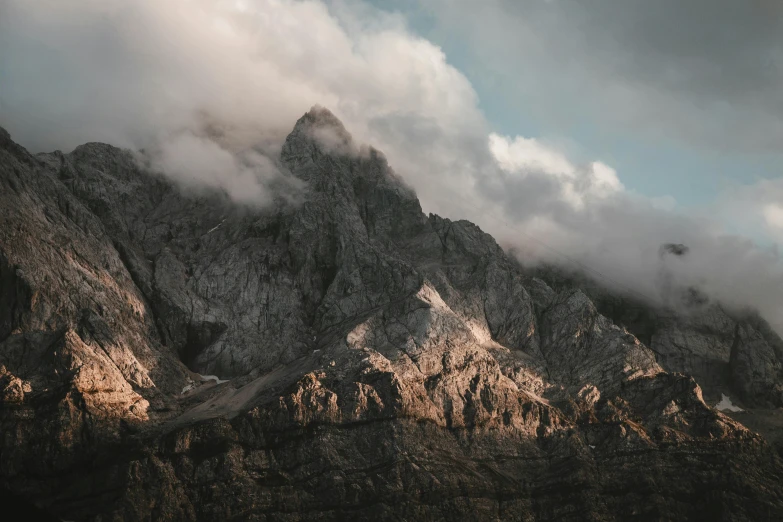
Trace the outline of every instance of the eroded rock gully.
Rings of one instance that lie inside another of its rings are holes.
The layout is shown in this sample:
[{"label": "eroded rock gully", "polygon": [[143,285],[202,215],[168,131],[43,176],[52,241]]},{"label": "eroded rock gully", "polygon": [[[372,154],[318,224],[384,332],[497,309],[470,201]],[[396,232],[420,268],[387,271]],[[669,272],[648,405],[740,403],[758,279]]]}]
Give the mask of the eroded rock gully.
[{"label": "eroded rock gully", "polygon": [[[491,237],[471,223],[423,215],[415,194],[393,172],[380,152],[370,149],[358,153],[343,125],[325,109],[315,108],[300,119],[282,149],[280,162],[293,184],[305,188],[295,204],[282,197],[263,209],[235,205],[219,194],[182,189],[143,167],[143,158],[105,144],[86,144],[69,153],[31,155],[0,132],[0,487],[67,520],[759,520],[783,518],[783,473],[779,454],[764,438],[705,404],[700,385],[725,386],[752,406],[779,406],[781,342],[760,319],[735,319],[716,309],[700,316],[634,323],[606,304],[607,298],[577,284],[551,285],[513,263]],[[326,146],[315,137],[325,128],[339,140]]]}]

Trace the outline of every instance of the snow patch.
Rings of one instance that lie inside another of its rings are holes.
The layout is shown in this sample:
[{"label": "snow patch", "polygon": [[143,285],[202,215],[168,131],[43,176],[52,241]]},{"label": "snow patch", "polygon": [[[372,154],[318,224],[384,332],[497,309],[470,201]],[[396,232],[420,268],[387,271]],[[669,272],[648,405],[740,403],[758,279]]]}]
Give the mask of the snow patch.
[{"label": "snow patch", "polygon": [[[202,382],[213,380],[218,384],[224,383],[229,381],[228,380],[224,380],[214,375],[204,375],[198,374]],[[198,384],[191,380],[190,380],[188,384],[183,388],[181,394],[184,394],[196,388]]]},{"label": "snow patch", "polygon": [[720,394],[722,395],[721,401],[715,405],[716,410],[723,411],[740,412],[745,411],[739,407],[734,405],[731,401],[730,397],[724,394]]},{"label": "snow patch", "polygon": [[219,223],[219,224],[208,231],[207,234],[208,234],[218,229],[225,221],[225,219]]},{"label": "snow patch", "polygon": [[217,384],[221,384],[229,381],[227,380],[229,379],[223,380],[218,377],[214,375],[203,375],[199,374],[202,380],[203,381],[214,380]]}]

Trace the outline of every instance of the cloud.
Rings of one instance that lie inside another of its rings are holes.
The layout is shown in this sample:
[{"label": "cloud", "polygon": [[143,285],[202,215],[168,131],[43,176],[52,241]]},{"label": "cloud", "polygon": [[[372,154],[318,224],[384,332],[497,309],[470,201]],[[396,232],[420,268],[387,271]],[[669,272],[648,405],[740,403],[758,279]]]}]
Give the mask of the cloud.
[{"label": "cloud", "polygon": [[556,181],[560,188],[561,198],[577,209],[584,208],[587,198],[604,198],[620,192],[624,188],[614,169],[600,161],[595,161],[582,167],[575,166],[560,152],[539,142],[537,139],[518,136],[513,139],[492,133],[489,137],[489,148],[500,168],[509,173],[516,173],[523,176],[530,176],[536,174],[550,177]]},{"label": "cloud", "polygon": [[[269,202],[270,188],[282,179],[276,163],[280,146],[296,120],[315,103],[331,109],[359,143],[369,143],[385,153],[391,165],[418,193],[425,210],[473,221],[522,254],[525,262],[544,260],[588,267],[614,284],[658,301],[659,246],[664,243],[683,243],[691,249],[686,259],[670,267],[677,283],[697,285],[715,297],[737,306],[757,305],[767,318],[783,324],[779,291],[783,282],[779,256],[737,236],[730,236],[707,215],[679,215],[671,198],[651,200],[625,190],[616,170],[602,160],[575,161],[561,148],[537,137],[497,135],[482,114],[474,87],[435,44],[410,32],[402,15],[385,13],[359,1],[254,0],[232,1],[186,0],[56,0],[7,0],[0,5],[0,120],[18,141],[34,150],[69,149],[88,140],[147,150],[156,166],[187,186],[220,188],[240,201]],[[559,15],[597,16],[608,8],[600,1],[594,14],[564,0],[535,4],[522,22],[509,3],[489,0],[477,11],[466,2],[455,4],[454,16],[472,15],[477,24],[499,22],[497,33],[478,27],[487,41],[499,44],[489,65],[519,71],[532,61],[548,59],[550,68],[582,70],[586,83],[564,81],[548,88],[568,101],[575,89],[608,99],[625,87],[613,72],[618,69],[643,84],[632,63],[612,64],[611,53],[602,53],[604,64],[584,55],[586,42],[599,49],[618,34],[597,34],[597,40],[582,41],[567,31],[559,33],[562,43],[541,35],[572,19]],[[531,75],[515,78],[515,89],[541,88],[541,78]],[[634,109],[640,95],[636,90],[606,117]],[[327,133],[316,138],[337,150],[346,143],[343,137]],[[761,191],[747,195],[748,201],[782,202]],[[677,120],[694,113],[678,113],[676,105],[666,105],[665,113]],[[645,104],[653,125],[663,122],[654,105]],[[713,86],[716,101],[737,90]],[[518,42],[508,29],[519,21]],[[683,84],[694,90],[698,82],[693,77]]]},{"label": "cloud", "polygon": [[772,228],[783,230],[783,206],[780,204],[768,204],[763,207],[763,212],[767,225]]},{"label": "cloud", "polygon": [[591,118],[596,128],[622,126],[653,136],[725,151],[779,151],[783,130],[783,4],[775,0],[657,0],[597,0],[585,3],[577,0],[487,0],[482,2],[434,0],[422,4],[430,13],[434,25],[433,36],[466,54],[475,78],[506,94],[507,101],[521,100],[527,105],[514,108],[526,115],[560,126]]},{"label": "cloud", "polygon": [[263,206],[272,202],[272,186],[276,184],[288,190],[279,190],[279,195],[288,196],[302,187],[295,178],[281,176],[277,166],[268,157],[252,151],[232,152],[220,146],[216,141],[189,133],[183,133],[168,138],[159,143],[158,148],[148,151],[146,155],[153,169],[164,172],[175,181],[187,187],[195,187],[208,190],[222,190],[233,200],[241,204],[256,206]]},{"label": "cloud", "polygon": [[731,187],[721,199],[714,204],[715,211],[726,215],[735,223],[740,230],[755,230],[764,239],[783,244],[783,178],[778,179],[762,180],[752,185]]},{"label": "cloud", "polygon": [[[0,99],[0,118],[16,140],[35,151],[72,148],[86,141],[103,141],[122,146],[167,152],[158,164],[174,169],[172,176],[183,182],[181,163],[189,160],[172,158],[173,151],[193,152],[193,145],[201,145],[214,162],[227,161],[221,150],[242,156],[249,149],[274,159],[293,122],[314,104],[328,106],[361,140],[382,144],[383,127],[404,115],[459,129],[481,118],[470,83],[446,61],[443,52],[436,46],[409,33],[400,19],[371,9],[358,18],[355,3],[282,0],[215,1],[205,0],[138,1],[100,0],[8,0],[0,8],[0,74],[4,79]],[[245,170],[225,188],[248,182]],[[191,177],[194,184],[205,180],[203,171]]]}]

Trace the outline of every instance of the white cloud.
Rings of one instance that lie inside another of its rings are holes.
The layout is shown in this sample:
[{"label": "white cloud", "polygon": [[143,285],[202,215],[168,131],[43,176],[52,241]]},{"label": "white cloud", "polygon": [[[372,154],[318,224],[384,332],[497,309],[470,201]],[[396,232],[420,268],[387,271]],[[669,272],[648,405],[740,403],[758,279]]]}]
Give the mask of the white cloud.
[{"label": "white cloud", "polygon": [[583,209],[588,198],[604,198],[621,192],[624,188],[613,168],[599,161],[592,162],[580,168],[570,162],[563,153],[535,139],[518,136],[512,139],[491,132],[489,139],[489,148],[500,168],[509,173],[514,173],[522,176],[543,175],[554,179],[559,186],[561,198],[576,209]]},{"label": "white cloud", "polygon": [[615,169],[599,161],[591,163],[591,171],[592,175],[591,182],[591,186],[598,194],[605,195],[611,194],[623,190],[624,188],[618,177]]},{"label": "white cloud", "polygon": [[770,227],[783,230],[783,204],[768,204],[763,207],[763,214],[767,224]]},{"label": "white cloud", "polygon": [[[336,113],[359,141],[372,142],[390,154],[418,160],[408,128],[430,134],[427,124],[459,137],[467,126],[483,126],[475,93],[464,75],[449,65],[441,48],[408,32],[399,18],[354,2],[333,2],[331,10],[324,2],[289,0],[246,0],[242,2],[219,2],[208,0],[136,0],[7,1],[0,17],[0,72],[5,80],[0,97],[0,117],[15,139],[34,150],[70,149],[86,141],[103,141],[122,146],[167,151],[166,159],[159,161],[177,180],[212,184],[222,178],[197,171],[189,178],[178,165],[189,158],[173,159],[175,151],[193,153],[193,145],[203,145],[203,154],[230,165],[222,150],[235,155],[234,167],[248,150],[274,158],[293,122],[314,104],[321,104]],[[262,183],[249,193],[261,193]],[[233,179],[225,188],[232,194]],[[427,182],[418,184],[427,193]]]},{"label": "white cloud", "polygon": [[[159,147],[150,154],[153,168],[164,172],[176,181],[188,187],[193,186],[209,189],[222,189],[232,199],[238,203],[256,206],[262,206],[271,202],[269,184],[279,178],[279,172],[275,164],[267,157],[251,151],[233,153],[208,138],[186,133],[170,137],[160,143]],[[289,188],[297,185],[293,179],[285,178]]]},{"label": "white cloud", "polygon": [[526,138],[518,136],[512,139],[492,133],[489,137],[489,147],[501,168],[509,172],[531,170],[540,171],[553,176],[560,177],[573,178],[576,169],[563,154],[541,143],[534,138]]}]

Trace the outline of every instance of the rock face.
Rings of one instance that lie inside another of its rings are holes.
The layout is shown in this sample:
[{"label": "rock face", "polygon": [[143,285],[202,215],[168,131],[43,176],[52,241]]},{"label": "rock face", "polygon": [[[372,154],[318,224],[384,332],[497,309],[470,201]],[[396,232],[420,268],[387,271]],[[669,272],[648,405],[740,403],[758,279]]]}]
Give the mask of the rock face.
[{"label": "rock face", "polygon": [[[708,395],[715,400],[729,392],[751,407],[783,407],[783,343],[766,322],[755,313],[731,311],[720,305],[704,298],[690,299],[680,307],[680,311],[657,309],[632,297],[615,294],[578,274],[569,273],[556,267],[540,267],[532,270],[533,274],[544,279],[557,288],[579,287],[588,294],[601,313],[629,331],[652,350],[658,363],[667,371],[679,372],[693,376]],[[688,292],[685,297],[691,298],[694,292]]]},{"label": "rock face", "polygon": [[[340,122],[325,109],[315,108],[300,119],[282,149],[280,161],[292,184],[304,187],[295,204],[281,197],[265,208],[238,206],[220,194],[181,189],[143,167],[144,158],[103,144],[87,144],[71,152],[32,156],[0,132],[0,488],[68,520],[551,520],[700,519],[749,520],[783,517],[783,470],[778,454],[758,435],[705,404],[699,379],[723,379],[748,400],[768,400],[779,379],[781,343],[762,323],[718,319],[698,328],[722,342],[714,355],[708,338],[681,343],[677,327],[656,328],[652,340],[618,325],[579,287],[553,287],[520,269],[487,234],[471,223],[424,215],[415,194],[394,174],[380,151],[357,147]],[[703,361],[711,357],[722,362],[718,371]]]}]

